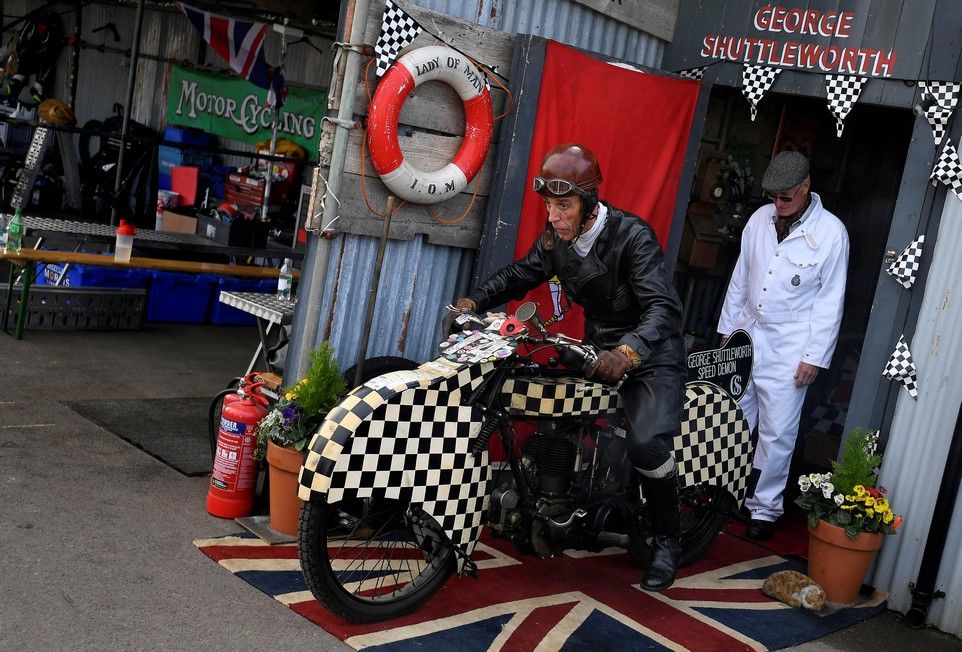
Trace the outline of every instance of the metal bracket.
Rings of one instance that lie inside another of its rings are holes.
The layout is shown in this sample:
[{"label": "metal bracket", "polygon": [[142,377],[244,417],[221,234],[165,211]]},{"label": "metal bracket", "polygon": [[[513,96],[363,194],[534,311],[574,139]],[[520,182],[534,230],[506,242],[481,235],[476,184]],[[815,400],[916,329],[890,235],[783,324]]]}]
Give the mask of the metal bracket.
[{"label": "metal bracket", "polygon": [[[324,233],[330,231],[333,224],[339,219],[341,203],[331,189],[327,180],[321,173],[319,169],[315,167],[311,187],[311,196],[308,207],[308,213],[305,223],[305,229],[313,234],[324,237]],[[337,213],[327,225],[322,226],[320,222],[325,211],[326,197],[329,192],[337,204]],[[323,182],[323,191],[321,191],[319,182]]]},{"label": "metal bracket", "polygon": [[350,129],[361,129],[361,122],[344,119],[325,116],[322,118],[322,122],[327,121],[332,123],[338,126],[344,127]]}]

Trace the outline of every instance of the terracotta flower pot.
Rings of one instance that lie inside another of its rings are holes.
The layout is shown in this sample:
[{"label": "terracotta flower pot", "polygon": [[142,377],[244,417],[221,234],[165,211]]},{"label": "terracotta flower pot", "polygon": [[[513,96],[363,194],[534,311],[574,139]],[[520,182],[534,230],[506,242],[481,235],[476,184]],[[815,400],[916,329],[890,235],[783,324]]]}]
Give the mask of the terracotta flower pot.
[{"label": "terracotta flower pot", "polygon": [[820,521],[816,527],[808,526],[810,536],[809,543],[808,575],[825,590],[826,600],[836,605],[850,605],[856,600],[864,579],[877,551],[881,548],[885,535],[880,533],[860,533],[856,539],[849,538],[844,529],[824,521]]},{"label": "terracotta flower pot", "polygon": [[297,494],[298,475],[305,458],[305,453],[281,447],[268,440],[266,459],[268,463],[269,483],[270,527],[277,532],[293,536],[297,536],[300,509],[302,503]]}]

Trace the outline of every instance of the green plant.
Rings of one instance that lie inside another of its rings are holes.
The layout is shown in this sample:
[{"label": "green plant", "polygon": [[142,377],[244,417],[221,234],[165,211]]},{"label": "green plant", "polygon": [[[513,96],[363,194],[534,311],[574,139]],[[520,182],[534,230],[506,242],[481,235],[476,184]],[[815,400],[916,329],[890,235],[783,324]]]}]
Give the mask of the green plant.
[{"label": "green plant", "polygon": [[902,516],[895,516],[886,497],[887,491],[884,487],[876,487],[882,456],[875,453],[879,432],[857,427],[844,442],[839,461],[832,461],[833,472],[822,474],[815,473],[800,476],[799,483],[801,493],[796,500],[797,504],[808,511],[808,523],[814,527],[821,520],[843,528],[849,538],[857,538],[860,532],[894,534],[902,522]]},{"label": "green plant", "polygon": [[278,445],[299,451],[306,449],[316,427],[343,396],[346,390],[346,384],[334,357],[334,349],[327,341],[312,351],[309,357],[310,365],[306,377],[292,385],[281,388],[281,396],[272,410],[258,422],[257,445],[253,455],[254,459],[263,459],[266,453],[268,439]]}]

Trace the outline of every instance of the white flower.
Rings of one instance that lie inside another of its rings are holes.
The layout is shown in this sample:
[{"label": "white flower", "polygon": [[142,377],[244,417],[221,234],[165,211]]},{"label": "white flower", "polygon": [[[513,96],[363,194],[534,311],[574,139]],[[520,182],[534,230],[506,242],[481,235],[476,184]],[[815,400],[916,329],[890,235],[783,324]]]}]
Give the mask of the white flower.
[{"label": "white flower", "polygon": [[832,498],[834,491],[834,485],[830,482],[826,481],[821,487],[823,495],[826,499]]},{"label": "white flower", "polygon": [[822,476],[816,473],[811,473],[809,476],[810,482],[817,487],[821,484],[822,480]]},{"label": "white flower", "polygon": [[840,493],[836,495],[835,495],[833,500],[837,506],[841,506],[845,501],[844,495]]},{"label": "white flower", "polygon": [[799,488],[800,486],[801,491],[806,492],[811,488],[811,481],[808,475],[801,475],[798,480]]}]

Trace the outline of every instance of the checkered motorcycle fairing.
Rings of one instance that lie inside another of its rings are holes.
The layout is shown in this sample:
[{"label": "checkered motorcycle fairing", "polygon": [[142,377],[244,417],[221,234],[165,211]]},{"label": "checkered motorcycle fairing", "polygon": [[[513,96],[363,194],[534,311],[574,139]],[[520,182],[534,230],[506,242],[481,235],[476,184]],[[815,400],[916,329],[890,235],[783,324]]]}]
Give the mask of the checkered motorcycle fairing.
[{"label": "checkered motorcycle fairing", "polygon": [[674,449],[682,486],[694,486],[707,482],[711,485],[720,486],[731,492],[740,506],[744,502],[750,472],[753,450],[748,424],[737,402],[723,390],[706,382],[689,382],[686,386],[685,407],[680,431],[674,441]]},{"label": "checkered motorcycle fairing", "polygon": [[[392,499],[403,498],[420,507],[440,524],[449,539],[470,556],[479,537],[489,495],[490,467],[487,451],[477,454],[470,452],[470,446],[482,424],[478,414],[471,408],[461,404],[461,395],[476,388],[484,376],[495,367],[491,362],[460,365],[439,359],[411,371],[393,372],[376,378],[355,389],[330,412],[313,437],[299,480],[299,496],[304,501],[323,498],[334,504],[346,496],[364,498],[376,495]],[[464,557],[459,557],[459,571],[464,569]]]}]

